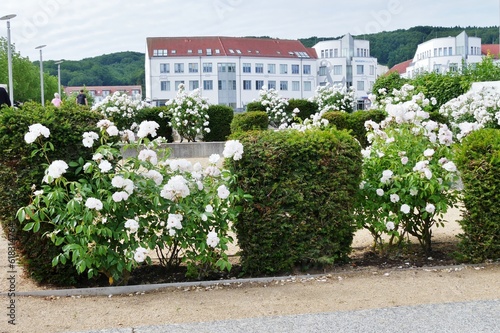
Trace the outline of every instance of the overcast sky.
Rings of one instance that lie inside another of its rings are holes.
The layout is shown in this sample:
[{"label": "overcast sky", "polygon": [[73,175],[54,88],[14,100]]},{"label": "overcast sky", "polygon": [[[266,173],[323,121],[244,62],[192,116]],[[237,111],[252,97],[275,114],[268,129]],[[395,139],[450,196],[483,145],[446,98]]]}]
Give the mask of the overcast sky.
[{"label": "overcast sky", "polygon": [[[293,39],[312,37],[338,37],[348,33],[357,35],[402,29],[423,25],[451,27],[456,26],[498,26],[500,22],[500,0],[422,0],[418,1],[398,0],[362,0],[350,1],[312,0],[305,1],[287,0],[92,0],[82,1],[60,0],[1,0],[0,17],[11,14],[18,14],[11,22],[11,41],[22,56],[35,60],[39,60],[39,51],[34,48],[45,43],[43,50],[43,60],[75,60],[122,51],[134,51],[145,52],[145,41],[146,37],[177,36],[269,36],[274,38]],[[7,37],[7,21],[0,21],[0,36]]]}]

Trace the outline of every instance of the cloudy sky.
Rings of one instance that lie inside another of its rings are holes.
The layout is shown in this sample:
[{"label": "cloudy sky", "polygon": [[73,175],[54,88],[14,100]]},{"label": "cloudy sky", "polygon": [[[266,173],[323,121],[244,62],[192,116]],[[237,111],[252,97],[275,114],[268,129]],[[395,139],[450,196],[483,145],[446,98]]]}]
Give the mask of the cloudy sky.
[{"label": "cloudy sky", "polygon": [[[417,25],[446,26],[498,26],[500,22],[500,0],[422,0],[418,1],[398,0],[368,0],[346,1],[310,0],[306,1],[288,0],[89,0],[80,1],[62,0],[1,0],[0,17],[11,14],[18,14],[11,22],[11,40],[21,55],[37,61],[40,52],[34,48],[40,45],[47,45],[43,50],[43,60],[75,60],[122,51],[134,51],[145,52],[145,37],[172,36],[268,36],[275,38],[292,39],[312,37],[338,37],[348,33],[358,35],[409,28]],[[0,21],[0,36],[7,37],[7,21]]]}]

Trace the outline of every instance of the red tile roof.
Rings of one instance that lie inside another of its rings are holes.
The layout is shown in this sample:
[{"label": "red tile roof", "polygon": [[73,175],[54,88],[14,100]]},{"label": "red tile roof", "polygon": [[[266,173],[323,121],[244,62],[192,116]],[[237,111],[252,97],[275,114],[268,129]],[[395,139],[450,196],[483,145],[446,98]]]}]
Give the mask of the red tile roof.
[{"label": "red tile roof", "polygon": [[[259,38],[239,37],[149,37],[147,40],[147,51],[150,58],[154,56],[154,50],[167,50],[167,57],[184,56],[196,56],[200,55],[207,56],[207,49],[211,50],[211,56],[241,56],[264,57],[297,58],[317,58],[316,52],[311,48],[306,48],[299,40],[290,40]],[[219,53],[215,52],[219,49]]]},{"label": "red tile roof", "polygon": [[499,58],[500,50],[500,45],[498,44],[484,44],[482,45],[481,46],[481,53],[484,55],[488,55],[488,54],[492,55],[495,59],[498,59]]},{"label": "red tile roof", "polygon": [[400,74],[405,74],[406,72],[407,67],[411,64],[413,60],[411,59],[406,61],[405,61],[395,65],[388,71],[388,73],[396,71]]}]

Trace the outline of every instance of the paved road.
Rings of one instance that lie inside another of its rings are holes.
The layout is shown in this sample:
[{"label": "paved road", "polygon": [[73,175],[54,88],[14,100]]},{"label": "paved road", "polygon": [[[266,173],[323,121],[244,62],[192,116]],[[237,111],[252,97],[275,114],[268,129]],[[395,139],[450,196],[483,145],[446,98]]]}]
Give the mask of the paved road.
[{"label": "paved road", "polygon": [[158,333],[162,332],[175,333],[261,333],[265,332],[274,333],[310,333],[314,332],[371,333],[397,332],[428,333],[467,333],[471,332],[478,333],[484,332],[493,333],[500,333],[500,299],[491,301],[480,301],[457,303],[434,304],[353,311],[273,317],[266,317],[199,323],[169,324],[165,325],[78,332],[79,333]]}]

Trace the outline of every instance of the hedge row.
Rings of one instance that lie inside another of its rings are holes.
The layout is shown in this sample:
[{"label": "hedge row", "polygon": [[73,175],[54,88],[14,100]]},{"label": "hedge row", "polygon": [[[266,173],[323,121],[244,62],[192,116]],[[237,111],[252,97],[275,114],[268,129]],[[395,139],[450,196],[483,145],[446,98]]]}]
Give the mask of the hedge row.
[{"label": "hedge row", "polygon": [[464,184],[463,197],[463,203],[466,209],[463,218],[460,222],[463,232],[459,236],[460,240],[458,257],[465,261],[482,262],[488,259],[500,260],[500,204],[500,155],[500,129],[482,129],[468,135],[457,148],[456,161]]},{"label": "hedge row", "polygon": [[298,265],[305,268],[311,265],[331,264],[347,260],[355,228],[353,217],[352,199],[357,191],[360,180],[361,168],[361,158],[359,145],[347,132],[332,129],[325,130],[313,130],[305,132],[293,131],[255,131],[242,134],[238,137],[246,149],[242,159],[238,161],[230,161],[228,167],[238,175],[238,185],[244,192],[253,196],[253,200],[244,204],[242,212],[235,223],[235,228],[241,252],[241,264],[245,273],[255,276],[289,272]]}]

